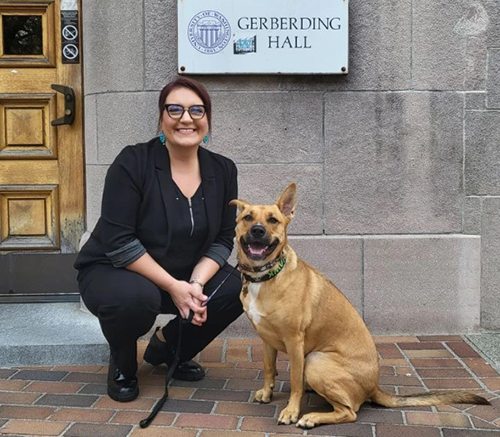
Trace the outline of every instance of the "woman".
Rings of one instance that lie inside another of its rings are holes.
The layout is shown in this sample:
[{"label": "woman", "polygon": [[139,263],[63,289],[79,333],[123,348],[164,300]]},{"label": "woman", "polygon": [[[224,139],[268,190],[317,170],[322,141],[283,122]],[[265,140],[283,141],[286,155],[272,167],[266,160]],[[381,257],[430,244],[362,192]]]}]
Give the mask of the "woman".
[{"label": "woman", "polygon": [[[179,76],[164,87],[159,96],[159,136],[146,143],[124,148],[109,168],[104,185],[101,216],[89,240],[82,249],[75,264],[82,299],[91,312],[98,317],[104,335],[110,346],[110,362],[108,376],[108,395],[114,400],[124,402],[134,400],[138,395],[136,340],[151,329],[159,313],[179,314],[186,319],[191,310],[194,314],[191,324],[184,326],[179,365],[173,376],[178,379],[198,380],[204,377],[204,370],[191,359],[242,313],[239,295],[241,284],[238,272],[226,262],[233,248],[236,210],[227,203],[237,197],[237,171],[233,161],[199,146],[208,140],[207,135],[211,126],[211,100],[205,88],[196,81]],[[179,323],[173,320],[153,335],[143,358],[154,365],[173,362]],[[207,296],[223,281],[222,285],[206,307]]]}]

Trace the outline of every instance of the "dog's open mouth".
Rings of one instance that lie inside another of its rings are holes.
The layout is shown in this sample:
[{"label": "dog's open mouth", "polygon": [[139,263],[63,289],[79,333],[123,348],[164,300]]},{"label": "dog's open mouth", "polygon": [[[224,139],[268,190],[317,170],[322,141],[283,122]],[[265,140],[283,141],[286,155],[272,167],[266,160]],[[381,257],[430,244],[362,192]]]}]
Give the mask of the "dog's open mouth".
[{"label": "dog's open mouth", "polygon": [[256,241],[250,242],[245,242],[243,237],[240,242],[243,249],[248,258],[254,260],[264,260],[268,256],[274,251],[278,244],[278,240],[273,241],[269,246],[261,242]]}]

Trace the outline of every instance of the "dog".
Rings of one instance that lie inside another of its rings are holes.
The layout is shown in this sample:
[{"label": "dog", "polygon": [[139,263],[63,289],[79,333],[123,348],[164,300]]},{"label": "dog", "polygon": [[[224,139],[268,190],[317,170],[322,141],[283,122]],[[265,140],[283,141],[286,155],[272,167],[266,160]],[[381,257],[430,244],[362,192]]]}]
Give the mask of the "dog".
[{"label": "dog", "polygon": [[[361,316],[337,287],[320,272],[300,259],[288,243],[287,228],[294,216],[297,200],[297,186],[293,183],[283,191],[275,205],[252,205],[242,199],[234,199],[229,203],[237,207],[236,232],[237,256],[243,282],[240,298],[247,316],[264,343],[264,385],[255,395],[254,401],[264,403],[271,402],[275,382],[277,350],[285,352],[289,356],[291,391],[288,404],[279,414],[278,424],[295,424],[299,427],[309,429],[321,424],[331,424],[355,422],[360,405],[369,400],[386,407],[423,406],[460,403],[490,405],[486,399],[472,393],[460,391],[436,391],[407,396],[398,396],[384,392],[379,386],[379,367],[378,354],[372,337]],[[315,412],[304,415],[299,419],[301,400],[306,388],[310,388],[324,398],[333,408],[333,412]]]}]

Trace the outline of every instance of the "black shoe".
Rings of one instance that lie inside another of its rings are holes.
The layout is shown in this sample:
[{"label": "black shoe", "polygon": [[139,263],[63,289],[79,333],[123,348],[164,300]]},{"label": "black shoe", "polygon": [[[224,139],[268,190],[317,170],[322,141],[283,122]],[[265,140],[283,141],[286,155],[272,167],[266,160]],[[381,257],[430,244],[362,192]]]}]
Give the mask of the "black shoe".
[{"label": "black shoe", "polygon": [[[144,360],[153,365],[157,366],[164,363],[168,366],[174,361],[174,351],[165,343],[160,340],[159,339],[156,334],[160,328],[158,327],[151,338],[144,354]],[[187,381],[199,381],[205,377],[205,371],[199,364],[191,360],[190,361],[180,362],[173,374],[173,378],[175,379]]]},{"label": "black shoe", "polygon": [[179,364],[173,374],[173,378],[176,379],[186,381],[197,381],[202,380],[205,376],[205,371],[200,364],[199,364],[194,361],[191,360],[180,363]]},{"label": "black shoe", "polygon": [[107,385],[107,392],[110,398],[119,402],[129,402],[135,400],[139,394],[138,378],[128,379],[120,372],[110,354]]}]

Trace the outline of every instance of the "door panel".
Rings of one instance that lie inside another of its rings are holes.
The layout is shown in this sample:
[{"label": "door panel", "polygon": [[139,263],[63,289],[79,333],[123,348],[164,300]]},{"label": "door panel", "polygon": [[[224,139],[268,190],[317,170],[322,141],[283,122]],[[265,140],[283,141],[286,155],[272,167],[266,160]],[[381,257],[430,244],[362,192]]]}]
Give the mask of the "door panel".
[{"label": "door panel", "polygon": [[51,120],[57,119],[57,100],[55,94],[43,94],[37,95],[28,93],[23,95],[13,96],[0,99],[0,130],[3,134],[0,138],[0,158],[23,159],[29,158],[34,159],[57,159],[57,129],[51,125]]},{"label": "door panel", "polygon": [[[81,63],[63,63],[61,33],[61,0],[0,0],[0,255],[18,251],[36,253],[43,251],[55,254],[72,254],[77,252],[79,239],[84,231],[84,176],[83,167]],[[67,97],[51,88],[55,84],[64,85],[73,89],[75,94],[75,119],[71,125],[52,126],[53,121],[67,114]],[[66,5],[80,3],[63,0]]]},{"label": "door panel", "polygon": [[21,186],[0,186],[0,206],[2,221],[1,225],[0,248],[4,250],[29,249],[46,249],[53,250],[59,247],[58,238],[59,230],[58,213],[57,209],[58,203],[57,186],[30,186],[25,185]]}]

